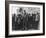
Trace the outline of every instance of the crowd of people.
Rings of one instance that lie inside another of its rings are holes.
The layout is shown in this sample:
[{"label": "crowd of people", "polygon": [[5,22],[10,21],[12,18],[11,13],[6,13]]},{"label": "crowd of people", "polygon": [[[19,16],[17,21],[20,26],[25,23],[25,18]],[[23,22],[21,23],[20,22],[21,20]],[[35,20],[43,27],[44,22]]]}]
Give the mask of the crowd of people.
[{"label": "crowd of people", "polygon": [[[25,9],[23,14],[16,14],[18,15],[14,14],[12,16],[12,29],[15,30],[32,30],[33,29],[38,30],[40,18],[40,16],[38,12],[37,14],[33,13],[35,14],[31,13],[33,14],[28,13],[30,14],[26,13]],[[20,12],[22,11],[21,9]]]}]

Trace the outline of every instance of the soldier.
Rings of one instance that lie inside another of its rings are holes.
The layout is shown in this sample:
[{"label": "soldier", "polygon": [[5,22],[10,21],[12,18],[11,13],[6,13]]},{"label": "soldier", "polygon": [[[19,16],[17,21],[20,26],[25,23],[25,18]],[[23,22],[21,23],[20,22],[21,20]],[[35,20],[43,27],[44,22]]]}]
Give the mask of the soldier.
[{"label": "soldier", "polygon": [[28,16],[28,29],[32,29],[32,19],[33,21],[32,16],[30,13]]},{"label": "soldier", "polygon": [[32,29],[35,29],[36,27],[36,21],[35,23],[36,14],[32,14]]},{"label": "soldier", "polygon": [[18,14],[18,21],[17,19],[18,25],[18,30],[22,30],[23,26],[22,22],[21,21],[22,15],[20,14]]}]

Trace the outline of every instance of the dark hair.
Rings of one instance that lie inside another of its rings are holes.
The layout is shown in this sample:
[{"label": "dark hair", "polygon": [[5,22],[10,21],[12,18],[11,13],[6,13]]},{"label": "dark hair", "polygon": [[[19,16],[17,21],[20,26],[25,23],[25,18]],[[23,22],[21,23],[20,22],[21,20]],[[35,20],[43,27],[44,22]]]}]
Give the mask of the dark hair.
[{"label": "dark hair", "polygon": [[20,13],[22,10],[22,8],[20,8],[19,11]]}]

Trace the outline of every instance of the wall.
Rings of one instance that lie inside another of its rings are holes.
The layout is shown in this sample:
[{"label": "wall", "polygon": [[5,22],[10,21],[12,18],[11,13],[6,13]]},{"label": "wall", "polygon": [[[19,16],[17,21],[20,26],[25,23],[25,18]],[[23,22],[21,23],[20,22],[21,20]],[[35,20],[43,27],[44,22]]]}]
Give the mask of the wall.
[{"label": "wall", "polygon": [[[0,0],[0,38],[5,38],[5,0]],[[45,33],[45,36],[30,36],[30,37],[18,37],[18,38],[45,38],[46,37],[46,33]],[[19,1],[29,1],[29,2],[45,2],[46,3],[45,1],[46,1],[46,0],[19,0]],[[46,30],[45,31],[46,32]],[[14,1],[15,1],[15,0]],[[17,0],[18,1],[18,0]],[[45,6],[46,7],[46,6]],[[46,8],[45,9],[46,9]],[[45,13],[46,14],[46,13]],[[46,15],[45,15],[46,16]],[[46,19],[46,18],[45,18]],[[45,20],[46,21],[46,20]],[[46,27],[46,26],[45,27]],[[46,29],[46,28],[45,28]],[[17,38],[17,37],[16,38]]]}]

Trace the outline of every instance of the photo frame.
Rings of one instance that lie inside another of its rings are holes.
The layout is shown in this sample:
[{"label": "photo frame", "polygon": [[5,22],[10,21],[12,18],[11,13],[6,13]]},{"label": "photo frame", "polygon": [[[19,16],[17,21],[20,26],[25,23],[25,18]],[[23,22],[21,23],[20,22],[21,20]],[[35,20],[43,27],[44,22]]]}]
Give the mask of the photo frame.
[{"label": "photo frame", "polygon": [[37,2],[26,2],[22,1],[24,2],[20,1],[5,1],[5,36],[8,37],[19,37],[28,36],[32,36],[45,35],[45,3]]}]

